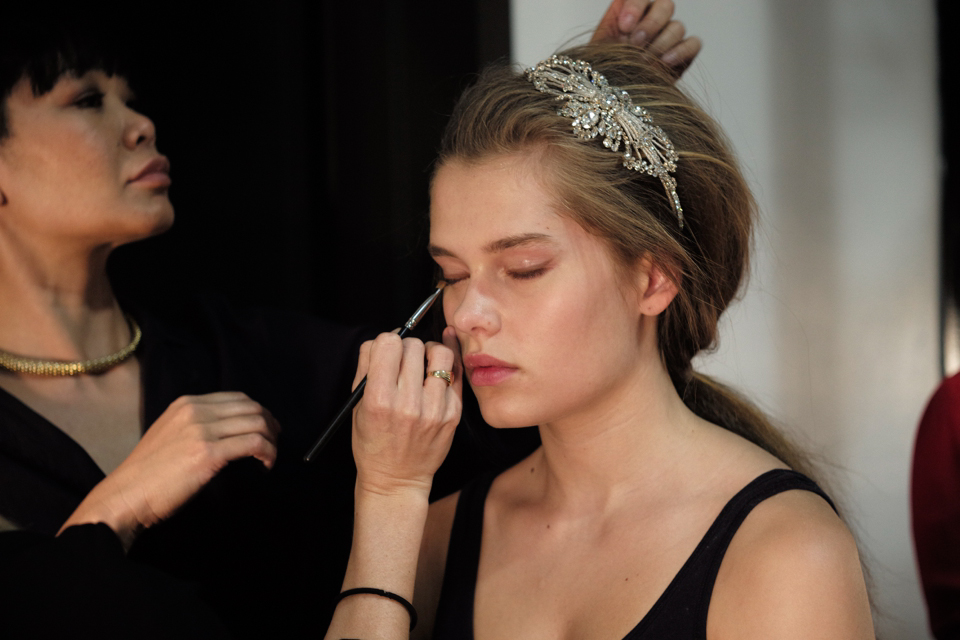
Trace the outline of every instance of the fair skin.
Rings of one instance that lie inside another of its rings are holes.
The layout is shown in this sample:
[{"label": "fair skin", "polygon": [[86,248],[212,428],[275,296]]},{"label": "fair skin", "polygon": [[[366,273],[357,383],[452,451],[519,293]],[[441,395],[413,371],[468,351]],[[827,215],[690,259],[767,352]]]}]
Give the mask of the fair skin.
[{"label": "fair skin", "polygon": [[[168,197],[169,163],[157,150],[155,124],[128,106],[132,94],[124,79],[95,70],[78,77],[64,74],[47,94],[35,96],[27,80],[20,80],[5,103],[10,135],[0,142],[0,296],[6,304],[0,318],[0,348],[8,352],[53,360],[77,361],[114,353],[131,341],[131,331],[108,282],[105,268],[108,255],[117,246],[162,232],[173,223],[173,209]],[[230,460],[253,455],[269,466],[273,465],[278,427],[268,412],[242,394],[226,393],[178,399],[142,438],[140,368],[134,357],[100,375],[49,377],[0,371],[0,386],[60,428],[86,450],[107,476],[86,498],[63,526],[101,521],[110,525],[127,545],[140,530],[169,515]]]},{"label": "fair skin", "polygon": [[[755,476],[784,465],[763,450],[691,413],[678,397],[658,354],[656,322],[676,294],[676,287],[662,268],[647,259],[619,272],[604,242],[556,210],[549,181],[535,154],[515,154],[469,164],[453,162],[439,168],[432,188],[430,249],[449,284],[444,294],[444,313],[459,342],[466,371],[486,421],[499,428],[539,424],[543,447],[496,479],[486,500],[474,619],[476,638],[622,638],[642,619],[698,543],[725,503]],[[789,491],[764,501],[747,517],[726,554],[713,593],[706,627],[710,639],[871,638],[872,624],[856,548],[847,529],[823,500],[809,492]],[[415,594],[422,620],[418,634],[429,638],[457,494],[431,505],[422,533]],[[417,560],[380,558],[376,564],[352,557],[350,562],[374,585],[385,565],[406,577]],[[390,636],[365,628],[337,627],[337,637],[405,637],[401,608]],[[367,421],[356,439],[394,431],[360,410],[357,418]],[[372,372],[389,363],[373,357],[365,365]],[[399,482],[387,480],[401,496],[412,495]],[[344,602],[341,608],[355,613],[362,604]],[[366,468],[370,460],[358,455],[358,468]],[[400,514],[380,505],[381,514]],[[391,602],[366,605],[388,608]]]}]

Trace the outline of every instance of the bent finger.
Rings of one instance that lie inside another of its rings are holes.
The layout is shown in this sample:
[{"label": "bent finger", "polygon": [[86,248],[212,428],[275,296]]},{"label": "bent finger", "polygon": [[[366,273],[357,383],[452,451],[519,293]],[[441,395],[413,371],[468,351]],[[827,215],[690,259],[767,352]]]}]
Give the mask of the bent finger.
[{"label": "bent finger", "polygon": [[637,26],[641,18],[648,9],[651,0],[625,0],[620,9],[617,21],[617,26],[620,34],[624,35],[632,33]]},{"label": "bent finger", "polygon": [[[424,387],[443,389],[451,385],[454,381],[454,366],[455,356],[453,351],[448,346],[441,343],[433,342],[426,343],[426,377],[423,381]],[[450,376],[450,384],[441,376],[434,375],[434,372],[448,373]],[[434,381],[443,383],[443,386],[435,385]]]},{"label": "bent finger", "polygon": [[638,46],[643,46],[659,37],[662,31],[672,18],[675,8],[672,0],[654,0],[648,7],[646,12],[630,35],[630,42]]},{"label": "bent finger", "polygon": [[372,340],[367,340],[362,343],[359,350],[357,367],[351,389],[355,389],[360,382],[367,374],[369,368],[370,354],[373,342]]},{"label": "bent finger", "polygon": [[272,468],[276,460],[277,450],[275,443],[255,433],[248,433],[223,439],[217,442],[214,446],[215,456],[221,460],[227,462],[248,457],[252,457],[258,460],[268,469]]},{"label": "bent finger", "polygon": [[693,36],[685,39],[662,55],[661,59],[679,75],[683,73],[690,65],[702,49],[702,43],[699,37]]},{"label": "bent finger", "polygon": [[598,42],[617,39],[619,35],[617,25],[621,10],[624,0],[613,0],[603,15],[591,38],[591,42]]},{"label": "bent finger", "polygon": [[219,391],[210,393],[193,396],[186,396],[182,397],[197,403],[212,404],[219,404],[247,400],[250,398],[245,393],[238,391]]},{"label": "bent finger", "polygon": [[403,391],[411,392],[418,396],[422,387],[424,375],[426,347],[422,341],[416,338],[404,338],[402,343],[403,349],[398,384]]},{"label": "bent finger", "polygon": [[678,44],[683,40],[686,34],[685,27],[681,21],[671,21],[649,45],[648,50],[653,55],[659,56]]},{"label": "bent finger", "polygon": [[465,374],[462,359],[461,347],[454,328],[449,326],[444,329],[442,336],[442,342],[453,354],[453,369],[452,371],[454,378],[451,388],[457,397],[461,397]]},{"label": "bent finger", "polygon": [[370,348],[369,367],[366,373],[367,381],[366,388],[364,393],[365,397],[382,405],[389,405],[396,393],[403,352],[402,340],[395,333],[382,333],[374,340]]},{"label": "bent finger", "polygon": [[269,419],[261,414],[247,414],[219,420],[208,425],[206,431],[207,435],[206,439],[210,441],[216,441],[238,436],[252,434],[257,435],[272,442],[276,442],[279,434],[273,428]]}]

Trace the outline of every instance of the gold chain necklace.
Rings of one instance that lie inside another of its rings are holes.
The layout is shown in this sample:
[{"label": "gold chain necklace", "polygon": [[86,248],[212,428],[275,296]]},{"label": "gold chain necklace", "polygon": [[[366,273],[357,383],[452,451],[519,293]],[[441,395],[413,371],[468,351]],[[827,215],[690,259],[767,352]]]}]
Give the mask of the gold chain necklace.
[{"label": "gold chain necklace", "polygon": [[124,314],[133,335],[131,342],[120,350],[112,354],[94,359],[73,362],[67,361],[46,360],[19,356],[0,350],[0,367],[13,372],[44,376],[70,376],[102,373],[129,358],[136,351],[142,336],[142,331],[133,318]]}]

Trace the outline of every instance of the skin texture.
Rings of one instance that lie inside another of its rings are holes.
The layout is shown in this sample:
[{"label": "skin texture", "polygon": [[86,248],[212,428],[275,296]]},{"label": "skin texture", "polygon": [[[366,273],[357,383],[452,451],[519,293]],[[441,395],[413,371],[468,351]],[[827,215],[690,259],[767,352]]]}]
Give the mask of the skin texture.
[{"label": "skin texture", "polygon": [[[504,362],[509,373],[501,383],[474,387],[486,421],[496,427],[522,427],[581,412],[608,412],[631,387],[627,374],[640,356],[640,347],[631,348],[620,337],[636,332],[635,308],[640,302],[636,292],[622,289],[606,248],[574,222],[555,213],[532,163],[509,156],[477,167],[455,164],[443,167],[436,176],[432,196],[431,252],[448,283],[442,304],[447,321],[456,328],[470,381],[482,374],[483,367],[470,366],[477,356],[490,356]],[[667,303],[675,290],[671,288],[664,297]],[[576,376],[567,373],[575,365]]]},{"label": "skin texture", "polygon": [[[92,70],[81,77],[62,76],[50,92],[36,97],[25,79],[18,83],[5,104],[11,132],[0,144],[0,298],[6,303],[0,317],[0,348],[14,353],[49,359],[83,360],[115,352],[130,342],[130,328],[111,290],[104,265],[113,247],[162,232],[173,223],[173,208],[168,197],[169,164],[157,150],[154,123],[127,105],[132,96],[125,80]],[[143,436],[139,364],[134,357],[101,375],[54,378],[0,372],[0,386],[48,419],[84,447],[107,475],[84,500],[63,526],[104,521],[129,545],[139,531],[170,515],[231,460],[252,455],[269,467],[275,461],[278,426],[268,411],[239,392],[179,398]]]},{"label": "skin texture", "polygon": [[0,145],[0,184],[8,205],[1,219],[8,235],[15,229],[25,229],[18,236],[27,243],[26,233],[30,232],[63,244],[84,245],[109,239],[114,246],[157,233],[169,227],[173,221],[173,209],[167,196],[167,185],[160,180],[133,180],[148,163],[160,157],[155,146],[156,132],[152,121],[126,106],[132,94],[124,79],[93,71],[80,78],[63,77],[47,95],[35,97],[26,81],[21,81],[14,89],[7,103],[12,135]]}]

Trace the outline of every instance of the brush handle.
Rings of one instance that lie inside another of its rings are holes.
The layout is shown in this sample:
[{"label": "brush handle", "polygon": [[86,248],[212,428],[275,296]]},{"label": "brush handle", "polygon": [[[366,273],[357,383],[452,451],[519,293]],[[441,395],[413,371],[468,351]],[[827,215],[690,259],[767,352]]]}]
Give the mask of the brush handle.
[{"label": "brush handle", "polygon": [[[347,418],[360,400],[363,394],[367,379],[365,375],[346,403],[334,419],[321,435],[304,457],[303,461],[309,463],[319,453]],[[439,296],[446,283],[442,281],[436,289],[419,307],[399,331],[397,336],[402,339],[416,326]]]},{"label": "brush handle", "polygon": [[354,391],[347,402],[304,457],[304,461],[309,463],[321,451],[350,415],[353,409],[362,398],[367,379],[365,376]]},{"label": "brush handle", "polygon": [[[362,398],[367,380],[366,375],[364,377],[353,392],[348,400],[304,457],[303,460],[308,463],[322,450],[332,437],[349,418],[353,409]],[[402,339],[411,331],[410,327],[404,326],[399,331],[398,336]]]}]

